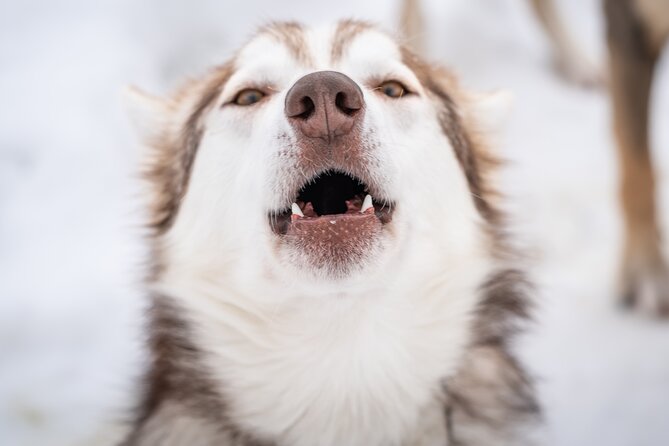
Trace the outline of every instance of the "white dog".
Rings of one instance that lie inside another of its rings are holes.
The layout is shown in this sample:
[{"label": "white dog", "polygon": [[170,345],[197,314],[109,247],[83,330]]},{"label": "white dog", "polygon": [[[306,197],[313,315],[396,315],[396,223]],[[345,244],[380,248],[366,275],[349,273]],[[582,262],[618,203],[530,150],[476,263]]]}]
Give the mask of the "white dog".
[{"label": "white dog", "polygon": [[154,267],[151,282],[150,346],[153,361],[145,383],[143,402],[126,445],[426,446],[527,444],[524,434],[539,412],[528,380],[505,346],[526,312],[523,275],[510,265],[501,225],[487,182],[492,165],[479,130],[490,125],[488,111],[497,98],[464,95],[447,71],[425,64],[373,26],[348,20],[329,28],[309,29],[293,23],[273,24],[261,30],[234,58],[199,81],[192,82],[168,100],[159,100],[133,90],[132,111],[145,144],[151,148],[149,177],[153,188]]}]

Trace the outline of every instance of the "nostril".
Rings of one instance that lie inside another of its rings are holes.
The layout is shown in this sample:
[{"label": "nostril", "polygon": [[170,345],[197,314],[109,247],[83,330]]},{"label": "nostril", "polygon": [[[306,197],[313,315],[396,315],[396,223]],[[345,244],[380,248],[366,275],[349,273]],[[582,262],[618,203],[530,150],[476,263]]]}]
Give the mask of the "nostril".
[{"label": "nostril", "polygon": [[304,96],[300,101],[301,107],[300,107],[303,111],[295,116],[293,117],[306,120],[313,114],[315,109],[315,105],[312,99],[308,96]]},{"label": "nostril", "polygon": [[335,97],[335,104],[338,109],[346,115],[351,116],[355,114],[360,108],[358,107],[352,107],[348,100],[348,98],[345,92],[338,92]]}]

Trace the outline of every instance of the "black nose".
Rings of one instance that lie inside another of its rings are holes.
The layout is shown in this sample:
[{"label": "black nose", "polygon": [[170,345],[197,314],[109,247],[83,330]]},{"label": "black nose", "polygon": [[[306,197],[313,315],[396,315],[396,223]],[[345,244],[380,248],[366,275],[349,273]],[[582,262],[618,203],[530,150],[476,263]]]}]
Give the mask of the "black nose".
[{"label": "black nose", "polygon": [[285,113],[295,128],[305,136],[312,138],[320,138],[330,142],[335,138],[348,134],[352,130],[362,114],[364,103],[362,91],[354,81],[342,73],[331,71],[321,71],[309,74],[298,80],[287,93],[285,104]]}]

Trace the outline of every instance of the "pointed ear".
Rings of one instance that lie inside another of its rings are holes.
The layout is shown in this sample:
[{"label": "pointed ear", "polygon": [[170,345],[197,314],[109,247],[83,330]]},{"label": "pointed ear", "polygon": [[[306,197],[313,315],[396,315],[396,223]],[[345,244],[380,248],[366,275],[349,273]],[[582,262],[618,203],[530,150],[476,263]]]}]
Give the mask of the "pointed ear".
[{"label": "pointed ear", "polygon": [[507,125],[513,108],[514,100],[514,94],[507,90],[496,90],[492,92],[472,95],[470,102],[470,113],[473,119],[482,131],[493,135],[502,133]]},{"label": "pointed ear", "polygon": [[133,86],[126,86],[122,91],[124,105],[136,132],[144,144],[151,145],[160,139],[168,128],[171,108],[168,101],[152,95],[148,94]]}]

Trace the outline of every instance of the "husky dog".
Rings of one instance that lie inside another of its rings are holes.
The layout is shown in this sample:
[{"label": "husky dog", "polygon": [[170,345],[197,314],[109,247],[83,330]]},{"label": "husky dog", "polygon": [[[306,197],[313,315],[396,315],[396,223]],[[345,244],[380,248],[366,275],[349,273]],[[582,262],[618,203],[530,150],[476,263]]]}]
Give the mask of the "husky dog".
[{"label": "husky dog", "polygon": [[476,96],[465,94],[446,70],[426,64],[370,24],[346,20],[331,27],[310,29],[294,23],[277,23],[262,29],[228,62],[186,86],[169,99],[157,99],[133,90],[131,110],[145,145],[151,149],[149,177],[152,188],[153,270],[150,285],[152,304],[149,327],[152,361],[136,422],[124,445],[358,446],[522,445],[539,414],[528,377],[508,350],[509,339],[527,315],[526,283],[508,250],[489,179],[494,163],[486,148],[483,133],[493,125],[494,108],[505,101],[500,95]]}]

